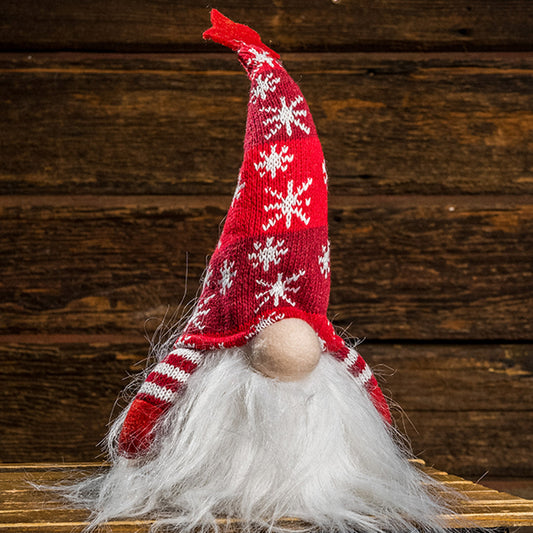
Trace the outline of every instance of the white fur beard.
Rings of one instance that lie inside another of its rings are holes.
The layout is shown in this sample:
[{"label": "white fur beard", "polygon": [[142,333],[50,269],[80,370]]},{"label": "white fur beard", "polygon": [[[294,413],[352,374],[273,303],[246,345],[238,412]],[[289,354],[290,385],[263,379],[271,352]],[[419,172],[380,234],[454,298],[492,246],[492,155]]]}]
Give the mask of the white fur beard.
[{"label": "white fur beard", "polygon": [[[265,527],[276,529],[275,522],[283,517],[295,517],[326,531],[346,532],[351,531],[380,532],[421,530],[442,531],[444,527],[439,515],[449,512],[435,495],[437,484],[410,463],[407,454],[397,442],[392,430],[381,418],[364,389],[334,357],[325,353],[314,372],[304,380],[286,383],[267,378],[251,370],[241,349],[229,349],[210,353],[200,368],[193,374],[182,396],[166,415],[157,429],[158,437],[149,456],[133,461],[120,457],[112,450],[112,466],[110,471],[65,490],[69,499],[92,509],[92,527],[118,517],[143,517],[157,520],[156,525],[174,526],[184,531],[224,527],[219,518],[238,518],[244,531]],[[122,416],[111,430],[109,442],[113,448],[122,423]]]}]

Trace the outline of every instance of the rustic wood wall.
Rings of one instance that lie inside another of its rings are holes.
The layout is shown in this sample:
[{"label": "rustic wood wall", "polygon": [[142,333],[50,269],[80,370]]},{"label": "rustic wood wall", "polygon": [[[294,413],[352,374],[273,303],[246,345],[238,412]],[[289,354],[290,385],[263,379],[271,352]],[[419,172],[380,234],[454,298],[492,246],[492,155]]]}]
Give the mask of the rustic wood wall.
[{"label": "rustic wood wall", "polygon": [[[219,1],[213,5],[229,16],[256,28],[283,56],[286,67],[302,87],[315,119],[329,166],[333,285],[330,316],[353,336],[368,338],[361,350],[380,375],[384,388],[404,410],[395,409],[396,424],[410,436],[414,450],[432,464],[468,476],[533,476],[533,271],[533,4],[527,0],[277,0]],[[140,371],[148,346],[144,338],[164,315],[192,298],[230,200],[241,160],[248,82],[234,56],[200,38],[209,25],[208,8],[194,0],[63,2],[59,0],[2,0],[0,22],[0,356],[1,364],[0,461],[94,460],[116,398],[130,374]]]}]

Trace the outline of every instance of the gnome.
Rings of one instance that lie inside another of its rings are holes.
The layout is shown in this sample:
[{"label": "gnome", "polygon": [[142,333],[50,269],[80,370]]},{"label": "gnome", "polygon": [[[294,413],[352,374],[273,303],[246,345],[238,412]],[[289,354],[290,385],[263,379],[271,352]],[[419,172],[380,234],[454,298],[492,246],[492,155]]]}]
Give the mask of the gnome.
[{"label": "gnome", "polygon": [[146,451],[154,424],[171,405],[200,363],[205,351],[249,345],[250,366],[266,376],[284,381],[299,380],[314,370],[323,352],[328,351],[344,365],[368,391],[376,407],[386,421],[390,422],[389,410],[375,378],[362,358],[354,351],[349,350],[326,317],[330,290],[330,244],[328,240],[327,177],[325,160],[309,108],[299,88],[280,63],[279,55],[265,46],[257,33],[243,25],[235,24],[214,9],[211,14],[213,26],[203,36],[235,50],[251,81],[243,160],[235,193],[217,246],[209,263],[195,311],[170,353],[149,375],[130,408],[119,441],[120,450],[127,456],[134,456]]},{"label": "gnome", "polygon": [[295,517],[312,527],[336,532],[410,530],[414,527],[440,532],[443,507],[431,494],[435,484],[411,464],[392,426],[388,406],[372,372],[357,351],[338,336],[326,315],[330,289],[330,249],[327,219],[327,175],[325,161],[311,113],[301,91],[283,67],[278,54],[263,44],[257,32],[211,11],[212,26],[203,36],[235,51],[251,82],[243,157],[236,190],[217,246],[211,257],[193,313],[139,389],[130,405],[109,432],[110,471],[77,487],[70,496],[87,502],[94,512],[92,526],[116,517],[142,516],[155,519],[157,524],[186,530],[224,527],[228,519],[238,519],[244,531],[259,527],[282,529],[282,517]]}]

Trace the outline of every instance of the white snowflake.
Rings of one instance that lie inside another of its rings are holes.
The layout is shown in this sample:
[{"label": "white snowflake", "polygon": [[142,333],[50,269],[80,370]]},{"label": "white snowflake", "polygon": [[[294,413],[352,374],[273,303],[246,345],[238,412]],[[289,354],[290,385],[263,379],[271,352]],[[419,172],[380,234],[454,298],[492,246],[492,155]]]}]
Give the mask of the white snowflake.
[{"label": "white snowflake", "polygon": [[260,154],[262,161],[258,163],[254,163],[255,168],[259,173],[262,178],[269,171],[272,180],[275,178],[278,170],[285,172],[288,167],[288,163],[292,162],[294,158],[294,155],[288,153],[289,146],[281,146],[279,153],[276,151],[277,147],[277,144],[272,144],[270,153],[261,151]]},{"label": "white snowflake", "polygon": [[318,261],[322,274],[327,278],[330,272],[330,244],[328,241],[327,245],[322,245],[322,255],[318,256]]},{"label": "white snowflake", "polygon": [[301,287],[291,287],[290,285],[294,283],[305,274],[305,270],[300,270],[298,273],[294,274],[290,277],[285,278],[284,273],[278,273],[276,282],[268,282],[257,278],[256,283],[267,289],[255,294],[255,298],[259,301],[259,305],[254,312],[258,312],[262,306],[263,306],[271,300],[273,300],[273,305],[277,307],[282,300],[294,307],[296,304],[289,296],[290,293],[297,293]]},{"label": "white snowflake", "polygon": [[274,237],[268,237],[265,244],[260,241],[254,243],[255,252],[248,254],[248,258],[252,263],[253,267],[255,268],[262,264],[264,272],[268,271],[271,263],[277,265],[281,260],[281,256],[288,253],[288,248],[282,248],[284,244],[284,240],[279,240],[274,244]]},{"label": "white snowflake", "polygon": [[328,184],[328,177],[326,165],[326,161],[324,160],[323,159],[322,169],[324,182],[327,187]]},{"label": "white snowflake", "polygon": [[220,289],[221,294],[226,295],[227,291],[233,284],[233,279],[236,275],[238,271],[234,270],[235,262],[233,261],[229,261],[226,259],[223,266],[221,267],[220,272],[221,277],[219,281]]},{"label": "white snowflake", "polygon": [[[293,180],[289,180],[287,184],[287,190],[286,195],[269,187],[265,188],[265,192],[269,193],[279,201],[272,204],[265,205],[263,210],[268,211],[277,210],[273,218],[269,218],[266,224],[262,225],[264,232],[276,224],[284,215],[286,228],[289,229],[292,223],[292,216],[294,215],[307,225],[310,223],[310,217],[303,212],[301,195],[308,189],[312,182],[312,178],[308,178],[308,180],[304,183],[294,193],[294,184]],[[306,198],[303,203],[308,207],[311,202],[311,198]]]},{"label": "white snowflake", "polygon": [[258,99],[264,100],[267,96],[268,92],[275,92],[277,84],[281,81],[281,78],[274,78],[273,73],[269,73],[263,78],[261,74],[257,76],[256,81],[255,79],[256,84],[252,87],[251,94],[251,102],[255,104]]},{"label": "white snowflake", "polygon": [[309,135],[311,129],[303,123],[299,117],[307,117],[307,110],[303,109],[294,109],[300,104],[304,102],[303,96],[299,95],[287,105],[285,97],[280,97],[280,107],[267,107],[259,109],[261,112],[272,113],[272,116],[263,121],[263,125],[270,126],[269,133],[265,135],[266,141],[284,127],[288,136],[292,136],[293,130],[293,125],[298,127],[303,131]]},{"label": "white snowflake", "polygon": [[209,303],[209,301],[216,295],[212,294],[212,295],[201,300],[198,305],[191,318],[190,323],[194,325],[198,330],[202,331],[205,327],[203,323],[204,318],[211,310],[205,306]]},{"label": "white snowflake", "polygon": [[262,317],[256,325],[252,327],[252,328],[245,338],[248,340],[267,327],[285,318],[285,314],[274,311],[267,316]]},{"label": "white snowflake", "polygon": [[246,58],[247,67],[253,67],[253,74],[257,73],[265,64],[273,68],[278,63],[275,58],[270,55],[267,51],[263,50],[258,50],[250,46],[247,51],[253,56]]}]

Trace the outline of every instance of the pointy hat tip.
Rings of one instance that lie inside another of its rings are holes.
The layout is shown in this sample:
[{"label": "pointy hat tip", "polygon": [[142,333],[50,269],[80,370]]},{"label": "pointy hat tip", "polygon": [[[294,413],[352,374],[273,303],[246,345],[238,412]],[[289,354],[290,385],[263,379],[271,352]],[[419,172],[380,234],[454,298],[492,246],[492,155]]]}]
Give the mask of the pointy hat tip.
[{"label": "pointy hat tip", "polygon": [[266,51],[271,55],[277,59],[281,56],[265,45],[262,41],[260,36],[256,31],[245,25],[233,21],[215,9],[211,9],[210,16],[212,27],[207,30],[203,33],[203,38],[207,40],[212,40],[237,52],[243,45],[255,46]]}]

